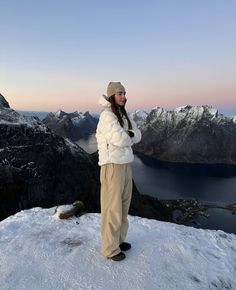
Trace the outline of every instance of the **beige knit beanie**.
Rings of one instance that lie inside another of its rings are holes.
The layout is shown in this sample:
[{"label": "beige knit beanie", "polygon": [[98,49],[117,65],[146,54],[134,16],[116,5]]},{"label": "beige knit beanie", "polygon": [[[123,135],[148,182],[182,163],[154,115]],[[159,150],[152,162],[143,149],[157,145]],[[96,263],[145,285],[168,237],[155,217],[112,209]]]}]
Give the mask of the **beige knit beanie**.
[{"label": "beige knit beanie", "polygon": [[118,92],[125,92],[125,88],[124,87],[121,83],[122,82],[111,82],[113,81],[109,82],[107,89],[107,96],[108,98],[114,94]]}]

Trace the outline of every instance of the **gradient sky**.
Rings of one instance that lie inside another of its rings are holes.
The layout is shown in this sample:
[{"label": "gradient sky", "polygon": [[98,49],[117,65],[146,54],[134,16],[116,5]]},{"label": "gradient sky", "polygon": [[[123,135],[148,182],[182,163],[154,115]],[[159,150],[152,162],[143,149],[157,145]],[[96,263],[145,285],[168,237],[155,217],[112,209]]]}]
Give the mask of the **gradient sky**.
[{"label": "gradient sky", "polygon": [[77,110],[81,111],[100,112],[98,99],[106,90],[109,81],[119,81],[125,86],[127,93],[126,109],[130,111],[143,108],[149,110],[157,105],[169,109],[185,105],[202,105],[207,104],[217,108],[224,113],[236,114],[236,1],[232,0],[151,0],[143,1],[123,0],[117,1],[43,0],[39,1],[29,0],[0,0],[0,37],[0,91],[6,98],[12,108],[19,110],[56,111],[60,108],[68,112]]}]

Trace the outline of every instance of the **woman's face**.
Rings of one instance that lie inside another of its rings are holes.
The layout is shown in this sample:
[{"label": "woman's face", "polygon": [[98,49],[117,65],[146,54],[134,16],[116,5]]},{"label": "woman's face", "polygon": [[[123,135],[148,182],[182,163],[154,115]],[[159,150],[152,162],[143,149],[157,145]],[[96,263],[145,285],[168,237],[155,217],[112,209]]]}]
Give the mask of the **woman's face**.
[{"label": "woman's face", "polygon": [[126,99],[125,94],[126,96],[126,92],[119,92],[115,93],[115,100],[118,105],[123,106],[125,105]]}]

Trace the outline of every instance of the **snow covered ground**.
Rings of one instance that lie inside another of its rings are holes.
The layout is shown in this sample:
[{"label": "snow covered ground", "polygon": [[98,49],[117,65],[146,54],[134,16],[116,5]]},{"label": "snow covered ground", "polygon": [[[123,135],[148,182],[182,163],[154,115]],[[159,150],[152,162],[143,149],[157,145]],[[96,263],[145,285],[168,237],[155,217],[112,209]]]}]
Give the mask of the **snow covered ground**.
[{"label": "snow covered ground", "polygon": [[88,213],[78,218],[74,217],[67,220],[59,220],[54,214],[55,207],[47,209],[37,207],[32,209],[22,211],[0,222],[0,290],[7,290],[61,289],[72,290],[112,289],[146,290],[159,289],[163,290],[184,289],[236,289],[236,235],[219,231],[201,229],[129,215],[129,229],[126,241],[132,242],[132,249],[126,252],[126,259],[118,262],[103,257],[100,253],[100,213]]}]

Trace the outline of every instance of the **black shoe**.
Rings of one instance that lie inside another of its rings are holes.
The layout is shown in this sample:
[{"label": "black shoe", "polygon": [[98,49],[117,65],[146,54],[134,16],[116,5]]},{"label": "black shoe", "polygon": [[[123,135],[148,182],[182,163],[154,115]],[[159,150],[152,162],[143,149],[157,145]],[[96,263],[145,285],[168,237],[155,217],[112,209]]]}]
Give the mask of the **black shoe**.
[{"label": "black shoe", "polygon": [[121,250],[121,251],[125,251],[130,249],[131,248],[131,244],[126,242],[124,242],[119,245],[119,246]]},{"label": "black shoe", "polygon": [[113,259],[111,260],[118,261],[123,260],[126,256],[123,252],[121,252],[111,257],[106,257],[109,259]]}]

